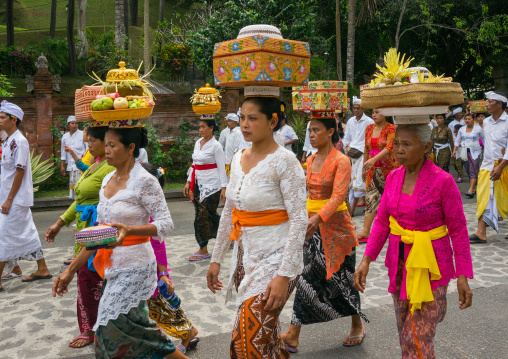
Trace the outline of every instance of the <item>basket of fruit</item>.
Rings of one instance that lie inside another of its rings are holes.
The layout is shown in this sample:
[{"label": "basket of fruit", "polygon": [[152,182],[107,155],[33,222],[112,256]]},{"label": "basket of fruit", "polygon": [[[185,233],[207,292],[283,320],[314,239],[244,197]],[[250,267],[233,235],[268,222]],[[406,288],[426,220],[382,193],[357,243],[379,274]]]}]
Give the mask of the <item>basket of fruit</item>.
[{"label": "basket of fruit", "polygon": [[121,61],[118,69],[113,69],[109,71],[106,77],[106,81],[104,82],[94,73],[95,77],[102,86],[105,94],[114,93],[118,93],[120,97],[133,96],[147,96],[153,100],[153,95],[147,86],[151,86],[150,82],[145,79],[139,77],[138,73],[139,69],[137,70],[126,68],[125,62]]},{"label": "basket of fruit", "polygon": [[445,78],[443,75],[439,76],[435,76],[429,72],[425,73],[419,70],[416,71],[408,67],[413,58],[405,59],[405,54],[401,58],[397,50],[392,48],[384,56],[385,67],[376,65],[379,70],[374,79],[370,84],[368,88],[363,89],[362,96],[362,107],[367,108],[400,107],[415,107],[445,105],[450,106],[463,103],[463,91],[459,83],[453,83],[451,78]]},{"label": "basket of fruit", "polygon": [[207,83],[206,86],[199,89],[191,98],[192,108],[195,113],[199,115],[205,115],[214,114],[219,112],[221,108],[221,104],[219,100],[221,96],[219,92],[214,88],[210,87]]},{"label": "basket of fruit", "polygon": [[96,100],[91,103],[92,115],[94,120],[103,122],[108,121],[126,120],[142,118],[146,118],[152,114],[154,103],[148,96],[132,96],[120,97],[118,93],[110,93],[107,95],[98,95]]}]

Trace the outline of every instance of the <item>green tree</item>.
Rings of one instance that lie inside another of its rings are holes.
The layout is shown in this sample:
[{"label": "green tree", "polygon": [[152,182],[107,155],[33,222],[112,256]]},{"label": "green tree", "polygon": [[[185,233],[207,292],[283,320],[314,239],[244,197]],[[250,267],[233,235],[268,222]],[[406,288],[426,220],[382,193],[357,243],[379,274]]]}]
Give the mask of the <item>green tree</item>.
[{"label": "green tree", "polygon": [[14,95],[13,93],[8,90],[12,88],[14,88],[13,87],[6,76],[0,74],[0,97],[11,97]]}]

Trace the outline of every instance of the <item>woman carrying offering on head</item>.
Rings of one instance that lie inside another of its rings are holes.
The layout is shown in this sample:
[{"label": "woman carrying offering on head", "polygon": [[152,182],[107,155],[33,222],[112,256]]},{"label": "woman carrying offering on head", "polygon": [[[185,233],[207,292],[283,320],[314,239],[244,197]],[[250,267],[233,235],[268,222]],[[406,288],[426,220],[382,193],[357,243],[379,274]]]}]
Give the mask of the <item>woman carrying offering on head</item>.
[{"label": "woman carrying offering on head", "polygon": [[362,177],[366,184],[366,205],[364,223],[364,227],[358,238],[359,241],[365,241],[369,238],[370,230],[376,214],[385,185],[386,178],[392,170],[399,167],[393,152],[393,141],[395,137],[396,128],[391,117],[385,117],[378,109],[374,109],[372,117],[375,123],[367,126],[365,136],[365,140],[364,163]]},{"label": "woman carrying offering on head", "polygon": [[184,191],[184,196],[189,197],[193,194],[195,211],[194,230],[195,228],[195,237],[200,249],[195,253],[189,257],[189,261],[200,261],[211,257],[208,251],[208,241],[213,238],[216,238],[220,219],[217,209],[221,200],[224,200],[226,187],[228,182],[228,178],[226,173],[224,152],[221,145],[214,137],[214,131],[218,128],[211,115],[211,119],[202,118],[199,124],[199,131],[201,138],[196,141],[192,157],[193,161],[192,165]]},{"label": "woman carrying offering on head", "polygon": [[439,114],[434,116],[438,126],[433,128],[431,135],[431,142],[433,143],[434,163],[440,168],[449,173],[449,167],[451,159],[452,152],[451,147],[454,143],[454,139],[452,131],[449,127],[445,125],[445,114]]},{"label": "woman carrying offering on head", "polygon": [[[246,141],[252,142],[252,146],[236,153],[232,160],[230,181],[226,191],[226,204],[222,215],[217,238],[207,279],[209,289],[214,293],[223,287],[222,282],[217,278],[231,239],[235,242],[232,265],[226,298],[231,298],[232,286],[236,286],[238,311],[230,348],[231,358],[289,358],[289,353],[285,348],[280,336],[279,315],[296,284],[297,278],[303,268],[303,244],[307,225],[305,179],[302,167],[292,152],[277,144],[272,133],[281,127],[281,100],[273,97],[246,97],[241,108],[240,126]],[[262,329],[268,325],[274,329],[269,331]]]},{"label": "woman carrying offering on head", "polygon": [[[157,286],[157,265],[153,249],[150,243],[150,237],[161,240],[169,235],[173,228],[173,223],[161,188],[156,178],[148,173],[135,158],[139,156],[139,148],[145,147],[148,142],[146,129],[142,126],[121,129],[112,128],[107,131],[105,137],[105,158],[108,164],[117,169],[106,175],[102,183],[97,210],[97,221],[118,228],[117,241],[104,248],[99,249],[93,259],[93,267],[103,279],[102,293],[98,310],[97,320],[93,328],[95,332],[95,353],[97,358],[129,357],[144,358],[186,358],[181,352],[176,350],[168,335],[158,328],[155,322],[149,318],[147,301],[154,293]],[[92,256],[94,251],[82,250],[70,265],[55,281],[52,294],[61,296],[68,292],[68,286],[74,275]],[[149,223],[151,217],[153,222]]]},{"label": "woman carrying offering on head", "polygon": [[363,293],[366,286],[366,279],[371,261],[376,260],[388,237],[389,240],[385,263],[388,269],[389,285],[388,291],[392,294],[402,354],[402,358],[434,358],[434,339],[437,324],[443,320],[446,313],[447,301],[446,294],[449,281],[456,278],[459,297],[459,308],[464,309],[472,305],[472,293],[469,287],[467,278],[473,278],[473,273],[466,221],[463,210],[461,196],[452,176],[436,166],[425,157],[431,147],[431,132],[428,124],[414,125],[398,125],[394,142],[395,156],[401,167],[391,172],[387,178],[385,188],[363,259],[355,273],[355,286]]},{"label": "woman carrying offering on head", "polygon": [[[55,238],[64,226],[69,226],[76,220],[76,232],[91,226],[97,221],[97,208],[99,201],[99,193],[104,177],[116,169],[107,163],[105,156],[105,134],[109,127],[88,127],[87,131],[88,135],[88,149],[93,157],[99,157],[99,161],[95,163],[85,171],[76,184],[75,189],[76,199],[66,212],[46,231],[45,240],[50,243],[54,242]],[[78,293],[77,300],[77,307],[78,323],[81,335],[70,341],[69,346],[76,348],[84,347],[94,342],[94,332],[93,327],[96,322],[102,284],[102,279],[95,271],[91,271],[85,264],[77,272],[78,279],[77,284]],[[75,254],[79,253],[82,247],[75,245]],[[81,169],[81,161],[76,161],[76,165]]]},{"label": "woman carrying offering on head", "polygon": [[470,185],[469,189],[465,194],[468,198],[473,198],[476,193],[476,184],[477,182],[481,159],[481,148],[480,141],[484,139],[484,134],[483,130],[479,125],[475,125],[473,115],[469,113],[465,115],[464,119],[466,126],[461,127],[458,132],[455,142],[452,157],[457,157],[457,149],[460,148],[460,154],[470,181]]},{"label": "woman carrying offering on head", "polygon": [[309,157],[306,178],[308,192],[307,209],[309,218],[303,255],[304,269],[298,281],[290,329],[281,336],[287,349],[296,354],[302,325],[325,322],[350,315],[352,320],[350,332],[343,342],[344,346],[355,346],[361,344],[365,335],[360,316],[360,294],[354,287],[352,279],[355,268],[356,246],[358,246],[355,228],[345,202],[351,176],[351,164],[349,158],[337,150],[334,145],[339,139],[336,120],[330,116],[330,118],[312,118],[309,127],[309,136],[312,147],[317,149],[317,153]]}]

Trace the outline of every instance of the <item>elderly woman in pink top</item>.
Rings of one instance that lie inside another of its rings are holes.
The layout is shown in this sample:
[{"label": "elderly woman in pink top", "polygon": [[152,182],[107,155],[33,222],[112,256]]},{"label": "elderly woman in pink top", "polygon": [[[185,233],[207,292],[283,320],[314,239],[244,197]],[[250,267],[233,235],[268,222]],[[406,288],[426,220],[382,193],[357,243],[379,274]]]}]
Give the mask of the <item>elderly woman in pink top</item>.
[{"label": "elderly woman in pink top", "polygon": [[425,155],[431,148],[429,125],[399,125],[397,130],[394,142],[394,150],[397,160],[402,166],[389,174],[377,214],[367,245],[363,259],[355,273],[355,287],[363,293],[371,261],[376,260],[388,237],[389,240],[385,263],[390,281],[388,290],[393,296],[397,324],[402,353],[402,358],[434,358],[434,338],[437,324],[444,319],[447,304],[446,294],[449,281],[456,278],[459,297],[459,308],[464,309],[472,305],[472,293],[469,287],[467,278],[473,278],[473,273],[466,221],[461,201],[461,195],[451,175],[434,165]]}]

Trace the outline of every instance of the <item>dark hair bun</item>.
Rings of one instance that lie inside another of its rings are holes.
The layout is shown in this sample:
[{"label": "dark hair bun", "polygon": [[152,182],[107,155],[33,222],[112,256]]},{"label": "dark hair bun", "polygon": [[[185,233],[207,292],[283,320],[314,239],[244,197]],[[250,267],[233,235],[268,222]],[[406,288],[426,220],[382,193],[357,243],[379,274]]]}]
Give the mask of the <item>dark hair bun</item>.
[{"label": "dark hair bun", "polygon": [[270,97],[248,97],[242,102],[242,106],[246,102],[251,102],[255,103],[258,107],[260,112],[264,114],[267,117],[268,121],[272,119],[274,113],[276,113],[278,117],[278,121],[276,125],[272,131],[278,131],[282,126],[282,120],[285,116],[281,108],[282,102],[278,98]]},{"label": "dark hair bun", "polygon": [[146,127],[142,127],[141,130],[141,142],[139,146],[140,148],[144,148],[148,146],[148,131]]}]

